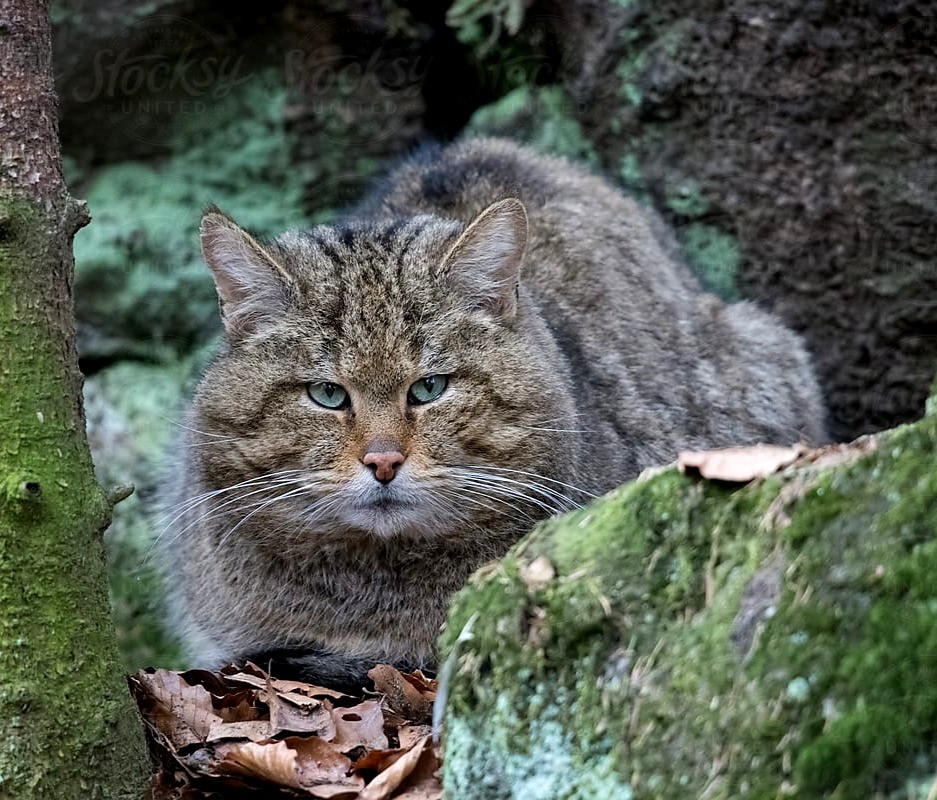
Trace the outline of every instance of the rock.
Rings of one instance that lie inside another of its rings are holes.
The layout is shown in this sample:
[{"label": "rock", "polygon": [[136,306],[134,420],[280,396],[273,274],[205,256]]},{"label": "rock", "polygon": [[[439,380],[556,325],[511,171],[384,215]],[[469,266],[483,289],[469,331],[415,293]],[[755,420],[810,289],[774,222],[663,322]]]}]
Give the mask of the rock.
[{"label": "rock", "polygon": [[471,635],[457,647],[445,721],[445,786],[459,800],[548,800],[670,798],[923,798],[933,783],[937,726],[937,515],[937,398],[928,416],[915,424],[816,452],[770,478],[741,487],[684,477],[673,467],[620,488],[575,513],[540,525],[501,562],[481,570],[454,600],[441,644],[445,657],[472,618]]},{"label": "rock", "polygon": [[292,138],[282,117],[287,94],[275,74],[259,74],[226,97],[223,107],[214,111],[211,129],[203,129],[201,119],[181,116],[172,132],[176,152],[159,162],[121,162],[90,170],[76,189],[87,198],[93,220],[75,239],[76,275],[76,311],[79,323],[79,351],[86,369],[125,357],[164,362],[204,344],[219,328],[215,290],[199,251],[198,224],[203,207],[214,202],[259,235],[274,235],[286,228],[307,225],[302,199],[307,174],[290,162]]},{"label": "rock", "polygon": [[[740,3],[628,0],[544,1],[530,6],[505,0],[470,0],[456,5],[473,12],[451,15],[498,98],[521,86],[561,85],[601,168],[665,217],[682,244],[688,261],[709,288],[729,299],[754,299],[779,314],[811,347],[831,410],[833,434],[843,439],[913,420],[921,414],[929,380],[937,367],[937,304],[937,237],[934,232],[937,167],[933,151],[937,107],[932,90],[937,62],[925,55],[934,32],[934,11],[898,1],[847,9],[827,3],[745,1]],[[513,37],[510,23],[523,9],[522,25]]]},{"label": "rock", "polygon": [[523,86],[513,90],[495,102],[479,109],[474,113],[465,129],[466,135],[510,136],[548,154],[562,156],[598,168],[599,158],[577,119],[574,100],[562,86],[542,87]]},{"label": "rock", "polygon": [[112,523],[105,536],[109,560],[112,608],[123,662],[129,672],[153,664],[172,666],[178,661],[178,650],[172,637],[163,627],[163,588],[158,577],[157,565],[152,559],[154,534],[159,533],[161,516],[156,503],[160,482],[167,469],[165,452],[181,422],[184,392],[210,352],[210,346],[189,359],[166,366],[125,361],[102,370],[85,380],[84,396],[88,434],[98,479],[107,491],[130,483],[136,491],[115,506]]}]

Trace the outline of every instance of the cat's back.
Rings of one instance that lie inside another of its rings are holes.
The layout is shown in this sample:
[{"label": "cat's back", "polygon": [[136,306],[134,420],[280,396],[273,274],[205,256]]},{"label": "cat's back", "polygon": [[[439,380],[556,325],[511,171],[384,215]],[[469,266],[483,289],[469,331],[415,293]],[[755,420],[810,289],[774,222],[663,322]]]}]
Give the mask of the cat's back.
[{"label": "cat's back", "polygon": [[[431,214],[468,223],[495,201],[509,197],[521,199],[527,211],[530,235],[523,279],[527,287],[559,299],[584,292],[587,296],[575,298],[580,305],[622,290],[627,283],[635,300],[644,295],[688,302],[695,290],[695,282],[683,266],[664,256],[646,216],[637,204],[605,179],[562,158],[542,154],[506,139],[473,137],[444,146],[425,146],[391,173],[357,212],[362,216],[408,216],[416,214]],[[653,293],[644,292],[649,274],[654,277]]]}]

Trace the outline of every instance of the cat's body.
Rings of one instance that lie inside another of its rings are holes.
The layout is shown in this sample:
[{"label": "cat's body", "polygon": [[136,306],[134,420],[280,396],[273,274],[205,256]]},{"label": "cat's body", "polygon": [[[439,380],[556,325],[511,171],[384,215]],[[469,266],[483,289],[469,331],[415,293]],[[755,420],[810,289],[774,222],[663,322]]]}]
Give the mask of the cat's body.
[{"label": "cat's body", "polygon": [[[480,564],[503,553],[536,519],[614,487],[647,466],[672,461],[678,449],[823,439],[823,412],[810,364],[799,340],[770,316],[747,304],[725,305],[699,288],[684,266],[667,257],[635,203],[584,170],[498,140],[471,140],[426,153],[399,168],[348,222],[259,245],[216,211],[203,220],[203,247],[219,287],[229,344],[200,385],[189,420],[194,433],[181,446],[171,502],[183,510],[164,537],[177,621],[194,660],[209,665],[272,653],[322,680],[354,682],[375,660],[428,666],[448,598]],[[324,408],[343,396],[348,405]]]}]

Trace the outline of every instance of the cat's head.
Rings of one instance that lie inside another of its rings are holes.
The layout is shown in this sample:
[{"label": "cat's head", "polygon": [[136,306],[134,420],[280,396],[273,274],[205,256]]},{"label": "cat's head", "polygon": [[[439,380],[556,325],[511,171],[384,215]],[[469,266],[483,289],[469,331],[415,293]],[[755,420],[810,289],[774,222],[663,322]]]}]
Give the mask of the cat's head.
[{"label": "cat's head", "polygon": [[512,524],[523,531],[535,520],[578,499],[563,485],[569,473],[569,422],[574,413],[541,319],[527,306],[521,276],[527,237],[527,216],[520,201],[508,198],[489,207],[468,225],[431,216],[312,229],[261,244],[215,208],[208,211],[201,222],[202,249],[216,284],[228,343],[199,386],[194,405],[194,426],[203,436],[192,449],[209,489],[227,489],[213,501],[234,513],[217,516],[227,526],[289,538],[362,532],[384,537],[405,533],[428,535]]}]

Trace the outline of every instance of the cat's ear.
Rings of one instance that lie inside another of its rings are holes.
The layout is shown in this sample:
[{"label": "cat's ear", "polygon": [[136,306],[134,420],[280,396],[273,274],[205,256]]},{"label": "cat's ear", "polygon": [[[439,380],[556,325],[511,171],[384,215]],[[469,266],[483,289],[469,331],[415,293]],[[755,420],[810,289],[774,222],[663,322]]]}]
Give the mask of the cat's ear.
[{"label": "cat's ear", "polygon": [[485,311],[502,318],[512,318],[516,312],[520,268],[528,237],[528,221],[526,211],[520,200],[510,198],[492,204],[474,219],[445,256],[440,271],[440,279],[462,300],[469,303],[471,308]]},{"label": "cat's ear", "polygon": [[286,311],[289,301],[292,281],[266,248],[221,211],[211,205],[203,215],[200,226],[200,239],[203,256],[212,273],[219,298],[222,319],[228,336],[234,339],[243,337],[276,320]]}]

